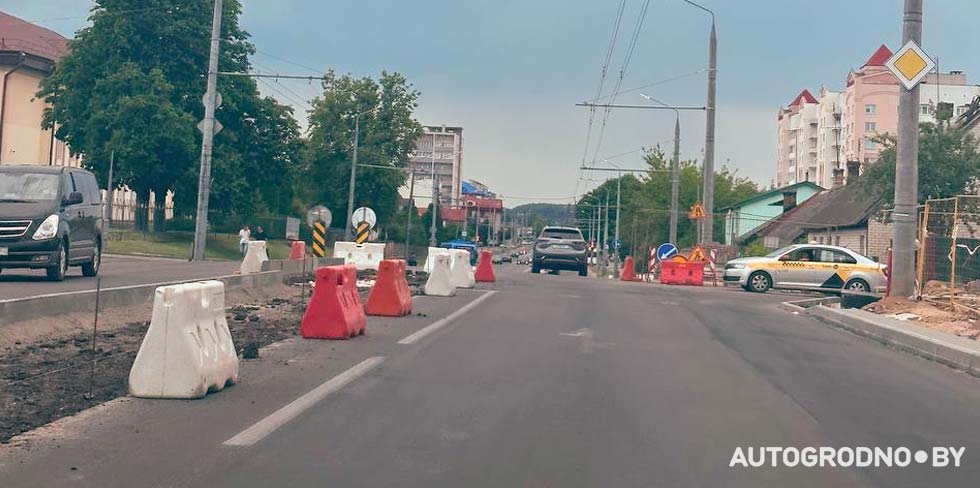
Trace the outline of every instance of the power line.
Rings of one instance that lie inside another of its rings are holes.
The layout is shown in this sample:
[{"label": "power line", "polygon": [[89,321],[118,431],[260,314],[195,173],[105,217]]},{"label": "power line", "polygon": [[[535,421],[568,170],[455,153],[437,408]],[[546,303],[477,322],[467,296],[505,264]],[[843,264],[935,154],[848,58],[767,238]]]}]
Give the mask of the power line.
[{"label": "power line", "polygon": [[[638,17],[631,40],[630,45],[628,49],[622,65],[620,69],[613,96],[610,103],[614,103],[616,99],[615,93],[620,91],[621,85],[624,77],[629,67],[645,18],[649,6],[650,0],[645,0],[644,4]],[[594,164],[596,160],[604,138],[604,133],[611,110],[606,107],[593,156],[592,163]]]},{"label": "power line", "polygon": [[633,88],[621,90],[616,92],[605,95],[599,96],[588,101],[594,103],[595,103],[601,100],[622,94],[634,92],[648,88],[661,85],[703,73],[707,71],[707,68],[702,68],[698,70],[673,77],[661,80]]}]

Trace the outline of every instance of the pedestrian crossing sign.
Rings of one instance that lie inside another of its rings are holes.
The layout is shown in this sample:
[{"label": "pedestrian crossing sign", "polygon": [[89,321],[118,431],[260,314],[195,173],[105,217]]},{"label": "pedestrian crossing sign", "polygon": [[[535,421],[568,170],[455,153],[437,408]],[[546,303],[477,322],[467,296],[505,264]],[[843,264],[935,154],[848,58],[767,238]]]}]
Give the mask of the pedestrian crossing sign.
[{"label": "pedestrian crossing sign", "polygon": [[702,220],[706,218],[706,212],[704,207],[700,201],[696,201],[691,207],[688,215],[690,220]]}]

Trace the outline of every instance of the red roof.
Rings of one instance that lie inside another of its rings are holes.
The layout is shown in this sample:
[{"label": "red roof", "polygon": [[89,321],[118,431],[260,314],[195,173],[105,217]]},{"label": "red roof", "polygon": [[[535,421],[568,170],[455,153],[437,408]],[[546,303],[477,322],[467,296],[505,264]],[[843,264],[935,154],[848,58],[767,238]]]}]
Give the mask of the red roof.
[{"label": "red roof", "polygon": [[790,107],[794,106],[798,106],[802,104],[802,102],[811,103],[817,103],[816,99],[806,88],[789,104]]},{"label": "red roof", "polygon": [[11,51],[22,52],[54,62],[60,60],[68,51],[68,39],[55,32],[0,11],[0,51]]},{"label": "red roof", "polygon": [[462,222],[466,220],[466,208],[460,208],[440,207],[440,213],[443,220],[453,222]]},{"label": "red roof", "polygon": [[871,56],[862,67],[871,66],[884,66],[887,61],[891,58],[893,54],[891,50],[883,43]]},{"label": "red roof", "polygon": [[477,209],[485,210],[494,209],[499,210],[503,208],[502,200],[495,198],[484,198],[467,196],[463,198],[464,206],[479,208]]}]

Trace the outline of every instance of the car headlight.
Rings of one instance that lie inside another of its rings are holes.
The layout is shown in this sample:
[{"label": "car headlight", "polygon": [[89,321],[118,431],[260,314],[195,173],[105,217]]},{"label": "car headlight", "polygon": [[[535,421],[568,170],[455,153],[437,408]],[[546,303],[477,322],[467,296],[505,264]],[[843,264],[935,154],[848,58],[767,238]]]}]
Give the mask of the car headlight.
[{"label": "car headlight", "polygon": [[59,216],[56,214],[52,214],[43,221],[34,233],[33,238],[35,240],[43,240],[52,238],[57,235],[59,223]]},{"label": "car headlight", "polygon": [[734,264],[730,264],[726,265],[726,269],[745,269],[747,265],[740,263],[732,263]]}]

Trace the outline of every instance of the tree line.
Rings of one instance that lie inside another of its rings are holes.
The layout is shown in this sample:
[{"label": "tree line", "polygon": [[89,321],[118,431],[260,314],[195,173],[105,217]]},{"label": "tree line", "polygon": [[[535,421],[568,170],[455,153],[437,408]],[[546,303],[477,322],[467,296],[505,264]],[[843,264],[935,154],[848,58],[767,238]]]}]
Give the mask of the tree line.
[{"label": "tree line", "polygon": [[[106,181],[112,155],[114,187],[128,187],[138,196],[137,229],[148,228],[148,207],[155,207],[154,230],[164,230],[163,195],[173,191],[175,215],[191,218],[196,210],[201,138],[196,126],[203,119],[213,2],[209,0],[95,0],[87,26],[76,33],[69,52],[43,82],[37,96],[48,101],[43,120],[102,181]],[[260,93],[255,77],[219,75],[217,88],[222,100],[215,117],[224,128],[214,139],[210,209],[211,216],[298,215],[314,204],[325,204],[335,216],[333,226],[342,226],[347,212],[347,188],[353,149],[355,114],[360,116],[359,162],[392,168],[358,168],[357,205],[370,205],[385,223],[398,211],[397,188],[407,180],[403,169],[422,129],[414,114],[420,93],[399,73],[382,72],[377,78],[338,74],[328,69],[321,82],[322,92],[309,103],[313,107],[305,114],[309,128],[302,134],[294,109]],[[251,57],[257,52],[239,23],[242,8],[240,0],[224,0],[219,72],[252,73]]]}]

